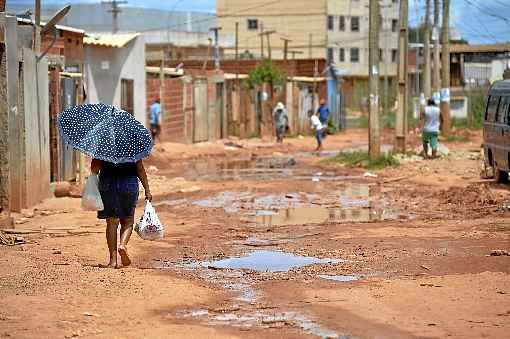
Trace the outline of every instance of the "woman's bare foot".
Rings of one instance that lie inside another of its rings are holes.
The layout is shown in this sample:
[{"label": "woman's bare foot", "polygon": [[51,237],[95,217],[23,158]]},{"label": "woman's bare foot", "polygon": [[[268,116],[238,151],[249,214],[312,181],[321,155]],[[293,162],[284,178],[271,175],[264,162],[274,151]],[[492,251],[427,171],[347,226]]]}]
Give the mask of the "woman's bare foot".
[{"label": "woman's bare foot", "polygon": [[131,265],[131,261],[128,254],[127,249],[127,248],[128,247],[120,245],[118,250],[121,260],[123,266],[129,266]]},{"label": "woman's bare foot", "polygon": [[111,262],[107,264],[99,264],[98,267],[101,268],[106,268],[115,269],[119,268],[119,267],[117,263],[118,262]]}]

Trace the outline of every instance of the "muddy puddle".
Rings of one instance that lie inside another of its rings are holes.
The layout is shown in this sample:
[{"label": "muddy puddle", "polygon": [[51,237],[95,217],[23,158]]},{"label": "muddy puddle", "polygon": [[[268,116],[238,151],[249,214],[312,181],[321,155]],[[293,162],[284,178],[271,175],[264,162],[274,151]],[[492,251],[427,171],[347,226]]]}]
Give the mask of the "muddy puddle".
[{"label": "muddy puddle", "polygon": [[189,161],[184,164],[181,164],[159,173],[169,176],[177,176],[182,177],[189,181],[203,180],[204,181],[227,181],[250,180],[261,180],[261,181],[286,179],[299,180],[326,181],[341,181],[353,179],[360,179],[360,176],[339,176],[332,172],[321,173],[321,175],[317,176],[314,169],[299,164],[299,158],[282,156],[283,157],[264,157],[224,159],[218,158],[204,159]]},{"label": "muddy puddle", "polygon": [[328,223],[361,223],[400,219],[411,219],[415,217],[401,212],[380,196],[381,188],[376,186],[355,184],[344,187],[343,189],[322,194],[301,192],[297,193],[275,194],[264,195],[251,192],[222,192],[207,198],[193,201],[192,204],[204,208],[219,208],[230,214],[239,214],[244,221],[263,226],[281,226]]},{"label": "muddy puddle", "polygon": [[360,279],[358,276],[350,275],[318,275],[318,277],[322,279],[334,281],[339,282],[347,282],[356,281]]},{"label": "muddy puddle", "polygon": [[216,284],[232,293],[232,298],[230,303],[219,308],[189,309],[178,310],[174,315],[180,318],[203,322],[211,325],[240,327],[248,330],[252,328],[297,328],[310,335],[321,338],[350,338],[321,325],[320,320],[300,309],[275,305],[265,298],[262,292],[256,289],[257,282],[247,270],[265,275],[288,274],[291,270],[312,265],[332,265],[346,262],[340,259],[308,257],[280,251],[253,251],[241,256],[235,256],[213,261],[202,261],[189,263],[179,266],[195,271],[198,276],[205,281]]},{"label": "muddy puddle", "polygon": [[292,269],[317,264],[336,264],[346,262],[341,259],[321,258],[301,256],[290,253],[275,251],[260,250],[258,251],[254,251],[245,256],[228,258],[216,261],[208,261],[190,264],[187,267],[202,267],[212,269],[219,269],[250,270],[260,272],[268,272],[272,273],[277,272],[287,272]]},{"label": "muddy puddle", "polygon": [[274,214],[260,215],[256,216],[256,221],[257,225],[266,226],[283,226],[309,224],[336,223],[359,223],[388,220],[394,220],[398,216],[392,211],[381,208],[366,208],[362,207],[356,208],[348,208],[344,209],[336,208],[304,207],[295,208],[280,210]]}]

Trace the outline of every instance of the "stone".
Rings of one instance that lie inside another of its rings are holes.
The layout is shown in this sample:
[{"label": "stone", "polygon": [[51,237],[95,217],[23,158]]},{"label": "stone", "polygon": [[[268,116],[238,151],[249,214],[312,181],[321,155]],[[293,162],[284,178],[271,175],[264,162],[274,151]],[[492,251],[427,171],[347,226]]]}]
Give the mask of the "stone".
[{"label": "stone", "polygon": [[55,188],[54,193],[55,197],[59,198],[60,197],[68,197],[70,194],[71,188],[71,184],[68,182],[56,182],[55,184]]}]

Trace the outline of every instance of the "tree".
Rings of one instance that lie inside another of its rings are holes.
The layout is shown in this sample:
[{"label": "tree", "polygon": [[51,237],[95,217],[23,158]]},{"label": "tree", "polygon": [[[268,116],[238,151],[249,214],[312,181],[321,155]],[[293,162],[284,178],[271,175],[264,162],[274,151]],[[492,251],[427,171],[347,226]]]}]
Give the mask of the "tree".
[{"label": "tree", "polygon": [[285,76],[281,69],[273,64],[271,60],[265,60],[252,71],[248,75],[248,77],[245,81],[245,85],[250,89],[254,89],[264,84],[268,84],[271,86],[283,84]]}]

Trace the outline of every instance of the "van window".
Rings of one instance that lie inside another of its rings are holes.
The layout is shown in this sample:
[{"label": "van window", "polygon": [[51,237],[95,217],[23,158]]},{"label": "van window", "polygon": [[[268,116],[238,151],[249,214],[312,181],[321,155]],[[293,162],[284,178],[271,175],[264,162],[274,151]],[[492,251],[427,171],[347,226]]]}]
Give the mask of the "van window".
[{"label": "van window", "polygon": [[497,119],[496,121],[502,124],[507,124],[508,122],[508,111],[510,103],[510,96],[503,96],[505,97],[501,97],[501,98],[498,109],[497,115]]},{"label": "van window", "polygon": [[490,96],[488,100],[487,108],[485,118],[486,121],[493,122],[495,121],[497,109],[498,107],[500,97],[498,96]]}]

